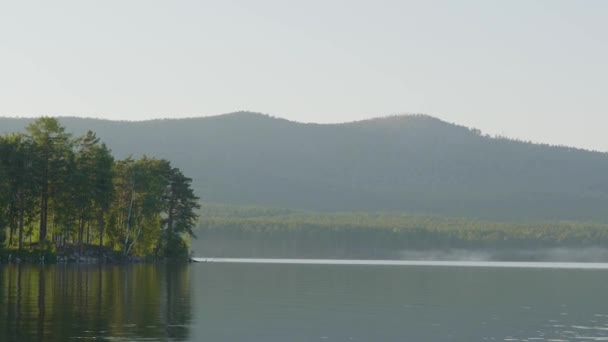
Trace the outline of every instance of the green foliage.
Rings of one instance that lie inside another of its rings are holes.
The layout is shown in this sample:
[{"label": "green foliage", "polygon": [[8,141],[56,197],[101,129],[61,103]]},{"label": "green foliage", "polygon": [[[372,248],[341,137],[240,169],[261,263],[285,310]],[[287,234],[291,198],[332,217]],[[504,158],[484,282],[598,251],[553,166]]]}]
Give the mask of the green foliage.
[{"label": "green foliage", "polygon": [[0,185],[2,195],[0,195],[0,208],[2,208],[0,215],[0,223],[9,229],[8,234],[9,238],[7,242],[9,246],[13,244],[13,236],[16,232],[19,236],[18,243],[20,248],[23,240],[24,225],[28,223],[28,218],[32,217],[35,210],[36,196],[39,186],[35,178],[34,163],[36,156],[36,152],[34,144],[24,134],[15,134],[0,136],[0,174],[2,174]]},{"label": "green foliage", "polygon": [[0,250],[5,243],[6,239],[7,232],[6,234],[6,224],[5,224],[2,222],[0,222]]},{"label": "green foliage", "polygon": [[[167,160],[145,157],[115,161],[108,147],[91,131],[78,138],[73,138],[55,118],[42,117],[27,126],[27,134],[15,134],[0,136],[0,238],[10,248],[21,249],[26,241],[39,240],[32,248],[47,252],[58,246],[77,244],[82,252],[82,247],[96,241],[100,246],[109,245],[127,255],[147,255],[158,254],[160,246],[182,248],[186,243],[181,244],[176,241],[192,235],[192,229],[196,220],[197,198],[190,187],[190,179],[185,176]],[[163,250],[164,255],[174,251]],[[183,254],[182,250],[174,252]]]},{"label": "green foliage", "polygon": [[[72,144],[71,135],[66,133],[64,128],[57,119],[48,117],[42,117],[31,124],[27,126],[27,140],[32,144],[34,152],[30,160],[32,164],[33,176],[30,180],[35,184],[39,201],[39,241],[45,241],[47,236],[49,211],[49,207],[58,206],[63,202],[59,199],[65,194],[64,190],[66,186],[66,177],[70,172],[70,161],[73,157]],[[61,208],[57,211],[61,212]]]},{"label": "green foliage", "polygon": [[190,236],[194,236],[192,229],[196,222],[198,217],[195,213],[195,209],[200,209],[199,199],[194,193],[190,185],[192,180],[184,175],[179,169],[173,168],[170,175],[169,188],[167,195],[169,208],[168,211],[168,217],[166,221],[167,229],[173,233],[183,234],[184,233]]},{"label": "green foliage", "polygon": [[111,228],[122,243],[121,249],[128,255],[139,240],[148,242],[144,248],[140,242],[140,252],[151,252],[153,248],[149,243],[159,239],[150,236],[160,229],[160,216],[164,208],[164,191],[166,187],[167,170],[171,168],[168,161],[145,158],[138,160],[128,159],[117,163],[115,168],[116,180],[116,192],[117,202],[111,214],[115,216],[111,221],[115,224]]},{"label": "green foliage", "polygon": [[177,259],[181,259],[188,258],[189,254],[189,246],[186,240],[176,235],[169,235],[166,241],[165,245],[163,249],[163,256],[167,258]]}]

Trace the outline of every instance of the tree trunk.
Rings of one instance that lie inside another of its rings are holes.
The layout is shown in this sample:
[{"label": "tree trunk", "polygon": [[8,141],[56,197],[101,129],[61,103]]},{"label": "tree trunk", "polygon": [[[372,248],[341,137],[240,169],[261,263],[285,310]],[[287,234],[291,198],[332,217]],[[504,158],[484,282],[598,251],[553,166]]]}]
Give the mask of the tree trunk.
[{"label": "tree trunk", "polygon": [[103,247],[103,241],[105,225],[104,213],[101,209],[99,214],[98,214],[99,234],[100,235],[99,240],[99,246],[102,247]]},{"label": "tree trunk", "polygon": [[48,195],[44,193],[41,199],[40,214],[40,222],[39,231],[40,233],[39,238],[39,242],[42,243],[46,240],[47,232],[47,221],[48,199]]},{"label": "tree trunk", "polygon": [[82,254],[83,252],[83,245],[84,229],[85,221],[83,217],[83,214],[81,214],[79,220],[78,235],[79,253]]},{"label": "tree trunk", "polygon": [[11,223],[9,230],[9,237],[8,246],[11,247],[12,247],[13,243],[13,237],[15,232],[15,228]]},{"label": "tree trunk", "polygon": [[87,226],[86,239],[86,244],[89,245],[90,243],[90,222],[87,222]]},{"label": "tree trunk", "polygon": [[24,214],[23,209],[20,209],[19,213],[18,226],[18,249],[20,250],[22,249],[23,241],[24,218]]}]

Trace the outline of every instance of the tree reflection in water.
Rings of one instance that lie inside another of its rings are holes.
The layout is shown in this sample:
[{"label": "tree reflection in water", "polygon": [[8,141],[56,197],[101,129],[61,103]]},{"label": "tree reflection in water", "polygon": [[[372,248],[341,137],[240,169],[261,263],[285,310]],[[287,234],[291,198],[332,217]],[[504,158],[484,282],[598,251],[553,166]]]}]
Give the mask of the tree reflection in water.
[{"label": "tree reflection in water", "polygon": [[0,341],[64,341],[76,338],[122,338],[126,340],[188,340],[190,332],[189,327],[192,316],[189,266],[173,264],[161,265],[139,264],[131,265],[0,265]]}]

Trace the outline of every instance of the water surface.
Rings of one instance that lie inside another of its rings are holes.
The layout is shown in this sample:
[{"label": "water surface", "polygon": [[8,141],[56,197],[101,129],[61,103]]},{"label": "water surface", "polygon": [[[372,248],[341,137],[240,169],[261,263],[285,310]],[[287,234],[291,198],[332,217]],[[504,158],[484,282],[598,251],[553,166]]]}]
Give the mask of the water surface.
[{"label": "water surface", "polygon": [[129,341],[441,341],[608,341],[608,303],[606,289],[608,270],[562,268],[480,267],[412,265],[322,264],[209,262],[187,265],[139,265],[117,266],[81,265],[0,265],[0,341],[67,341],[86,340]]}]

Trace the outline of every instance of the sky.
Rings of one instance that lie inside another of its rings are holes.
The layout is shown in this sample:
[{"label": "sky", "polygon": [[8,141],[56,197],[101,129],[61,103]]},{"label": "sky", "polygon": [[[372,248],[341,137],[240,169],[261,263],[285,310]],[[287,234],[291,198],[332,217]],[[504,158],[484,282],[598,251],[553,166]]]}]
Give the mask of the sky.
[{"label": "sky", "polygon": [[254,111],[301,122],[344,122],[394,114],[423,113],[451,122],[481,129],[485,133],[534,141],[608,151],[608,1],[512,0],[330,1],[275,1],[89,0],[20,1],[0,0],[0,116],[80,116],[127,120],[205,116],[244,110]]}]

